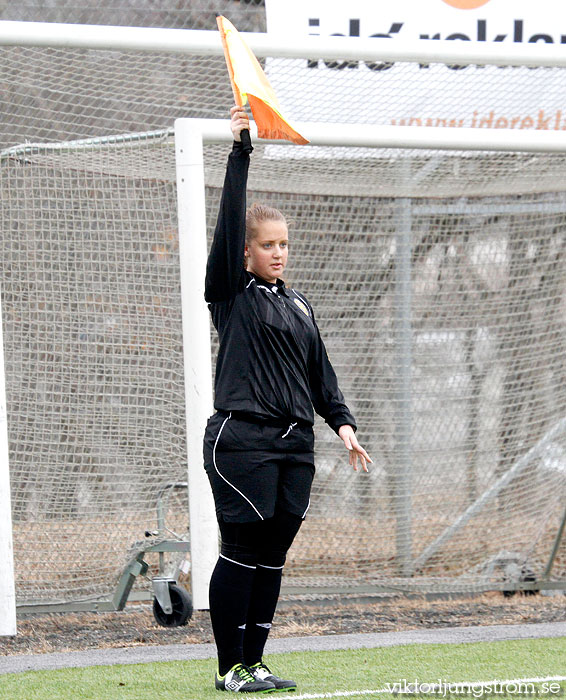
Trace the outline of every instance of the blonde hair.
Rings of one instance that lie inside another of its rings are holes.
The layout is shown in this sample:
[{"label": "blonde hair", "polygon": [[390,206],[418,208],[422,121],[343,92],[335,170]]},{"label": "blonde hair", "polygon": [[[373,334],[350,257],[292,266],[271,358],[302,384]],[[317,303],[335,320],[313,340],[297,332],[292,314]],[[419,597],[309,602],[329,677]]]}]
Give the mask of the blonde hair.
[{"label": "blonde hair", "polygon": [[259,225],[266,221],[281,221],[288,225],[286,218],[280,210],[263,204],[255,203],[246,211],[246,243],[248,244],[257,236]]}]

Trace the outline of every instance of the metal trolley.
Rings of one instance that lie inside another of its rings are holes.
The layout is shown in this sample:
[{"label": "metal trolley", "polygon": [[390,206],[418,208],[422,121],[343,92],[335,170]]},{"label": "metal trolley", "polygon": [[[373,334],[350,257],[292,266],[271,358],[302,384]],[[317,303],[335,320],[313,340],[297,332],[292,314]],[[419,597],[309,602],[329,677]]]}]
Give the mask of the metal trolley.
[{"label": "metal trolley", "polygon": [[[130,550],[128,561],[120,576],[112,601],[112,610],[123,610],[125,606],[137,576],[145,576],[150,566],[145,560],[146,554],[157,552],[159,556],[158,575],[152,577],[153,601],[153,613],[157,624],[166,627],[177,627],[187,624],[193,613],[192,598],[183,586],[178,583],[181,573],[188,574],[190,567],[186,557],[190,547],[188,534],[180,535],[167,528],[165,521],[164,496],[173,489],[188,489],[188,482],[173,482],[165,484],[159,491],[157,498],[157,530],[146,530],[145,540],[135,543]],[[179,555],[173,558],[173,566],[166,567],[165,553],[176,553]]]}]

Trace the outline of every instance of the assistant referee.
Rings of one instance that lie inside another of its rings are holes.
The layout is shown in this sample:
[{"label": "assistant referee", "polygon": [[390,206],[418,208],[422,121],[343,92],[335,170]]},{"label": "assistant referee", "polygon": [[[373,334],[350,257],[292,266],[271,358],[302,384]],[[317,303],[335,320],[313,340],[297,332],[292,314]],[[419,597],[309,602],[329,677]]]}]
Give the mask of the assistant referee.
[{"label": "assistant referee", "polygon": [[215,414],[208,420],[204,441],[204,463],[212,488],[221,536],[221,552],[210,582],[210,615],[218,653],[217,689],[235,692],[266,692],[296,689],[296,682],[277,677],[263,662],[263,652],[276,608],[286,554],[308,511],[310,490],[315,470],[314,459],[313,406],[343,441],[350,454],[349,463],[357,470],[358,458],[365,472],[371,459],[357,441],[355,420],[345,403],[316,324],[313,309],[303,294],[286,287],[282,277],[288,259],[288,228],[282,212],[259,204],[246,211],[246,187],[250,156],[242,150],[240,132],[250,126],[245,109],[236,106],[231,109],[231,127],[235,142],[229,157],[216,228],[206,270],[205,295],[220,342],[215,379]]}]

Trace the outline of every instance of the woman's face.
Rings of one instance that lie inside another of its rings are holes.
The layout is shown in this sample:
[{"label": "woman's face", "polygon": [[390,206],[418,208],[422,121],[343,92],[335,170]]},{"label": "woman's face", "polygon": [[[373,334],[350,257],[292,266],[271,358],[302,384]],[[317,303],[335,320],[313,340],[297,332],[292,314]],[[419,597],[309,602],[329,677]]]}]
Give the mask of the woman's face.
[{"label": "woman's face", "polygon": [[245,252],[247,264],[247,270],[259,276],[268,282],[273,283],[282,275],[287,263],[288,253],[288,230],[285,222],[276,220],[267,220],[260,223],[257,229],[256,235],[245,248]]}]

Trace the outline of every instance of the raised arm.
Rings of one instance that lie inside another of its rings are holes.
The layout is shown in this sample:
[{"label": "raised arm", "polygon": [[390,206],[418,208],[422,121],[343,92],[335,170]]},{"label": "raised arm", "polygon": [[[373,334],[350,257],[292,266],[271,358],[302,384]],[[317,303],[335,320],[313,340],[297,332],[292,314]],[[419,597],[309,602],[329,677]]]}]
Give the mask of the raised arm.
[{"label": "raised arm", "polygon": [[244,280],[245,215],[246,211],[246,190],[249,165],[249,155],[243,151],[240,136],[242,129],[249,128],[249,121],[245,110],[240,107],[233,107],[231,111],[231,127],[234,138],[233,149],[229,156],[215,232],[207,264],[205,284],[205,298],[207,302],[225,301],[235,296],[242,288]]}]

